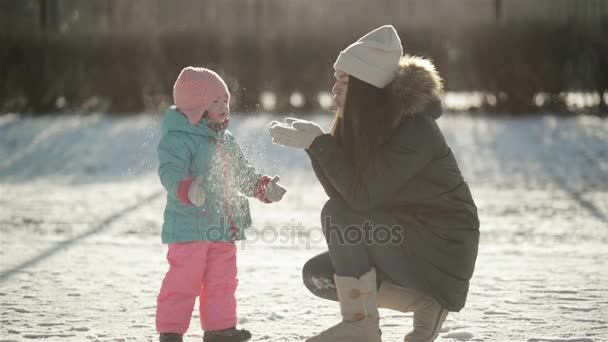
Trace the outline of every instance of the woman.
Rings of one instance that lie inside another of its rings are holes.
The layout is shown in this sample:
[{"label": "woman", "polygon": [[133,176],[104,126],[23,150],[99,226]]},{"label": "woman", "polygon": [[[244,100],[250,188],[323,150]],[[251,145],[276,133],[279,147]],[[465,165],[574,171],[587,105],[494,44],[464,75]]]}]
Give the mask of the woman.
[{"label": "woman", "polygon": [[314,122],[289,118],[283,123],[273,122],[268,127],[274,143],[306,150],[318,178],[329,198],[321,213],[322,225],[329,251],[308,261],[303,270],[305,285],[318,296],[339,301],[343,320],[309,340],[313,342],[332,341],[380,341],[378,307],[413,313],[413,330],[405,336],[405,341],[431,341],[435,339],[449,311],[458,311],[464,306],[477,255],[479,227],[476,207],[454,157],[435,121],[441,114],[441,79],[430,62],[425,59],[403,55],[401,43],[393,26],[383,26],[364,36],[341,52],[334,65],[336,82],[332,90],[338,110],[331,133],[327,134]]}]

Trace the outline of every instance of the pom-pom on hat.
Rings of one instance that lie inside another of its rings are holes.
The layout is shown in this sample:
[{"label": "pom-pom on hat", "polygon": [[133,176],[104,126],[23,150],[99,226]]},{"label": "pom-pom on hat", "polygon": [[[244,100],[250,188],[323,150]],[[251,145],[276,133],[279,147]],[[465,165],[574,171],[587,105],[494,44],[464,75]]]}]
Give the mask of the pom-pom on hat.
[{"label": "pom-pom on hat", "polygon": [[334,65],[334,69],[342,71],[376,87],[382,88],[389,84],[394,78],[399,67],[399,61],[403,54],[403,50],[400,39],[395,29],[392,25],[384,25],[368,33],[342,51],[339,55]]},{"label": "pom-pom on hat", "polygon": [[196,125],[214,100],[221,96],[226,95],[230,101],[230,93],[225,83],[219,75],[210,69],[189,66],[181,70],[173,88],[173,95],[174,103],[180,112],[184,113],[191,124]]}]

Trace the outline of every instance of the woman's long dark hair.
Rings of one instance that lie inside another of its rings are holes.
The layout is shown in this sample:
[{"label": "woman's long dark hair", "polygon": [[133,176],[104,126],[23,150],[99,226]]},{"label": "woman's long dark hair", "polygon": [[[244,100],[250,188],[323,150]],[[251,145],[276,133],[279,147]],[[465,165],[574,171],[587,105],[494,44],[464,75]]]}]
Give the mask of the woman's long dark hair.
[{"label": "woman's long dark hair", "polygon": [[331,134],[336,137],[340,146],[353,163],[356,174],[360,177],[368,172],[373,175],[376,170],[375,165],[377,151],[390,139],[395,123],[395,116],[399,112],[389,92],[389,87],[378,88],[349,75],[349,80],[342,118],[336,113]]}]

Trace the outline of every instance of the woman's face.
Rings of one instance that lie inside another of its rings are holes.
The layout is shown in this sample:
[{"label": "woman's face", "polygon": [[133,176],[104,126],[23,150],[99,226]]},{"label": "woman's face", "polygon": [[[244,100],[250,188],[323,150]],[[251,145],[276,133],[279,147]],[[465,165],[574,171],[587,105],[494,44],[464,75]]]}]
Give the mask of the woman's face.
[{"label": "woman's face", "polygon": [[210,121],[216,123],[222,123],[229,118],[229,110],[228,97],[225,95],[223,95],[214,100],[206,111],[206,118]]},{"label": "woman's face", "polygon": [[336,80],[332,89],[333,98],[338,110],[341,115],[345,103],[348,86],[349,75],[340,70],[335,70],[334,77]]}]

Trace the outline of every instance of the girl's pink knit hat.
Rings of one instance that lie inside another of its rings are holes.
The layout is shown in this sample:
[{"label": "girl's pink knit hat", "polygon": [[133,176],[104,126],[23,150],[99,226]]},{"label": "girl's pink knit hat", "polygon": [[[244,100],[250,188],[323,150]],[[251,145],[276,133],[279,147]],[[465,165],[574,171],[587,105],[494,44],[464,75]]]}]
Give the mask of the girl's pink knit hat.
[{"label": "girl's pink knit hat", "polygon": [[210,69],[189,66],[181,70],[173,88],[173,95],[174,103],[180,112],[184,113],[191,124],[196,125],[213,101],[219,97],[225,95],[230,99],[230,93],[225,83],[219,75]]}]

